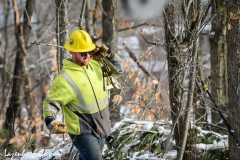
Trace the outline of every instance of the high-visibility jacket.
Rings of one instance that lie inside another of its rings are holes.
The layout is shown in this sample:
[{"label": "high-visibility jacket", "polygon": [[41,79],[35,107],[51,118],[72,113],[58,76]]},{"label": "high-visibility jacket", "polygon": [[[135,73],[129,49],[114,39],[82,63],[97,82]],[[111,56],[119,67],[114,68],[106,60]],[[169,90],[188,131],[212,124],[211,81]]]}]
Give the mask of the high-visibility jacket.
[{"label": "high-visibility jacket", "polygon": [[[101,66],[97,60],[90,59],[88,69],[82,67],[74,63],[70,60],[63,60],[63,67],[61,73],[55,78],[53,82],[50,90],[46,98],[43,103],[43,117],[44,119],[49,116],[56,117],[56,115],[61,108],[63,109],[65,116],[65,121],[67,124],[67,128],[69,133],[75,135],[85,134],[87,133],[92,134],[99,138],[107,137],[110,133],[111,127],[109,117],[109,110],[108,106],[109,100],[109,90],[104,91],[103,87],[103,75]],[[121,71],[120,58],[117,56],[115,56],[109,60],[117,67],[120,75]]]}]

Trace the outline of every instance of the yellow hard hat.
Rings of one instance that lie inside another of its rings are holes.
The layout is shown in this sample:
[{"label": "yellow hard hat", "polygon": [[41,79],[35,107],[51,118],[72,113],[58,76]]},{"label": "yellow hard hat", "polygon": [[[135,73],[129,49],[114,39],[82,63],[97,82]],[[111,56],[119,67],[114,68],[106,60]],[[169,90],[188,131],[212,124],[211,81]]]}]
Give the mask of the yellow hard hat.
[{"label": "yellow hard hat", "polygon": [[92,42],[92,40],[89,34],[85,31],[78,29],[74,31],[73,31],[69,37],[67,42],[64,46],[65,49],[69,51],[76,52],[88,52],[94,50],[96,46]]}]

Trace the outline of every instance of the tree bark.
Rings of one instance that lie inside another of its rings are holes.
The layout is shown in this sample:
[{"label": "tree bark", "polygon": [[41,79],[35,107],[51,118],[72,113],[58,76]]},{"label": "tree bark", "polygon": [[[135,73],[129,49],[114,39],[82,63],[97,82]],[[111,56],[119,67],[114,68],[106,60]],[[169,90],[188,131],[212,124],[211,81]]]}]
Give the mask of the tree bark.
[{"label": "tree bark", "polygon": [[[240,34],[239,36],[240,31],[239,24],[240,26],[239,11],[238,13],[240,4],[239,0],[231,0],[233,1],[229,2],[227,12],[228,10],[228,15],[230,16],[230,20],[228,22],[228,34],[227,32],[228,39],[227,44],[228,42],[228,57],[227,61],[228,73],[228,84],[229,88],[228,90],[229,108],[228,106],[229,112],[229,124],[231,125],[232,129],[235,133],[235,134],[239,141],[240,133],[240,128],[239,124],[240,114],[239,116],[240,110],[240,77],[240,48],[239,44],[240,38]],[[229,137],[229,159],[233,160],[238,159],[239,159],[240,155],[240,153],[239,148],[231,135]]]},{"label": "tree bark", "polygon": [[62,67],[62,60],[66,58],[68,54],[68,51],[61,47],[59,46],[65,46],[63,45],[67,42],[68,36],[68,28],[69,24],[68,19],[68,0],[55,0],[56,8],[56,33],[57,47],[57,57],[58,71],[60,71]]},{"label": "tree bark", "polygon": [[94,25],[93,22],[93,13],[91,7],[91,2],[93,1],[87,0],[87,2],[85,12],[85,21],[86,31],[90,34],[88,35],[93,36],[94,34],[94,28],[96,28],[92,25]]},{"label": "tree bark", "polygon": [[[31,123],[33,123],[36,117],[37,111],[37,109],[33,103],[32,105],[32,95],[31,88],[32,90],[31,78],[29,74],[28,70],[25,70],[24,79],[25,100],[26,106],[27,109],[30,122]],[[31,28],[31,21],[35,7],[35,0],[28,0],[26,3],[26,7],[25,5],[26,10],[24,10],[23,30],[23,36],[22,34],[24,41],[24,48],[26,48],[27,50],[28,46],[29,36]],[[26,60],[27,55],[25,52],[23,62],[23,68],[28,68]],[[33,152],[36,148],[36,140],[33,140],[30,147]],[[37,130],[35,125],[31,129],[31,133],[29,134],[35,134]]]},{"label": "tree bark", "polygon": [[[15,30],[15,34],[17,45],[17,49],[15,65],[14,70],[14,76],[12,82],[12,92],[9,103],[9,107],[7,108],[6,115],[5,127],[9,132],[9,138],[10,138],[14,137],[15,133],[14,126],[15,121],[18,117],[20,119],[21,106],[22,102],[21,99],[22,83],[25,82],[25,87],[26,95],[27,99],[25,99],[26,105],[29,106],[30,104],[29,99],[31,99],[30,91],[31,87],[30,79],[29,74],[27,68],[26,58],[27,54],[26,46],[28,40],[28,36],[30,29],[29,22],[26,14],[25,12],[24,23],[24,28],[20,21],[20,17],[16,0],[12,0],[12,2],[14,13]],[[28,0],[26,3],[26,8],[28,14],[29,12],[30,19],[31,17],[33,12],[35,1],[33,0]]]},{"label": "tree bark", "polygon": [[[167,9],[165,13],[165,33],[167,53],[168,66],[169,80],[169,90],[170,104],[172,112],[171,113],[173,124],[174,134],[174,138],[176,142],[177,152],[177,160],[188,159],[194,159],[194,156],[188,154],[185,150],[192,151],[190,147],[186,147],[188,138],[193,138],[188,136],[188,135],[191,130],[189,130],[190,118],[190,114],[192,111],[194,105],[194,94],[196,82],[196,78],[197,72],[196,68],[197,64],[197,60],[198,38],[200,34],[202,25],[206,17],[210,7],[210,1],[203,9],[202,0],[190,1],[187,0],[182,3],[182,7],[183,17],[179,15],[174,18],[174,8],[172,2],[170,2]],[[176,24],[184,28],[184,29],[178,31],[175,27],[175,20],[178,20],[178,17],[182,23]],[[190,135],[194,135],[191,132]],[[174,32],[177,30],[177,33]]]},{"label": "tree bark", "polygon": [[[180,146],[181,134],[181,125],[183,121],[183,117],[181,116],[180,115],[182,111],[182,105],[181,101],[183,92],[181,86],[182,81],[183,83],[183,78],[181,73],[180,76],[178,72],[180,69],[180,62],[177,58],[178,51],[174,48],[175,44],[175,36],[174,38],[175,30],[175,24],[173,20],[175,19],[174,14],[174,8],[173,4],[169,3],[167,10],[166,8],[165,19],[165,28],[166,48],[168,64],[169,84],[169,94],[171,110],[172,110],[171,115],[172,121],[174,125],[175,123],[174,132],[174,138],[176,142],[176,146]],[[178,75],[177,77],[174,75]]]},{"label": "tree bark", "polygon": [[23,43],[23,39],[21,39],[22,31],[19,14],[17,5],[16,0],[13,0],[12,3],[14,12],[15,30],[15,35],[17,43],[17,46],[18,48],[14,71],[14,75],[12,83],[13,83],[12,90],[12,94],[10,98],[9,106],[7,109],[6,113],[5,130],[6,128],[9,132],[9,138],[11,138],[15,135],[14,126],[15,119],[19,116],[19,109],[21,104],[20,99],[20,95],[22,79],[21,75],[25,72],[23,71],[22,71],[24,55],[23,54],[22,49],[21,47]]},{"label": "tree bark", "polygon": [[103,0],[102,3],[103,11],[102,28],[103,29],[102,43],[108,45],[112,50],[117,51],[117,41],[118,43],[117,36],[118,28],[116,19],[115,15],[117,8],[117,1],[115,0]]},{"label": "tree bark", "polygon": [[[117,8],[117,1],[115,0],[103,0],[102,3],[103,10],[102,29],[102,43],[107,45],[111,50],[116,51],[117,51],[117,34],[118,30],[117,27],[117,23],[115,15]],[[112,124],[113,126],[113,124],[121,119],[120,114],[120,109],[117,103],[112,102],[113,97],[121,91],[118,90],[113,88],[112,90],[111,88],[110,103],[110,117]]]},{"label": "tree bark", "polygon": [[[215,100],[219,108],[222,112],[226,111],[226,107],[228,102],[228,97],[227,70],[227,55],[226,34],[226,12],[227,14],[226,7],[226,1],[224,0],[215,0],[212,6],[212,16],[213,18],[212,23],[210,43],[211,48],[210,53],[211,51],[211,79],[210,83],[211,89],[211,93]],[[216,109],[212,109],[212,122],[213,124],[217,124],[221,119],[221,118]]]},{"label": "tree bark", "polygon": [[[189,125],[191,121],[190,119],[190,115],[192,110],[193,102],[193,98],[195,87],[196,81],[195,83],[196,76],[197,52],[198,45],[198,41],[193,41],[192,59],[190,63],[190,74],[189,79],[190,79],[188,92],[187,95],[187,102],[185,110],[184,120],[182,128],[181,128],[183,132],[181,136],[182,136],[181,138],[180,145],[180,149],[178,153],[177,158],[178,160],[182,160],[184,154],[187,141],[189,128]],[[190,159],[192,159],[191,153],[190,155],[188,155],[186,154],[188,158],[190,156]],[[192,149],[192,146],[189,148]]]},{"label": "tree bark", "polygon": [[[195,105],[196,103],[195,108],[195,121],[197,121],[197,125],[199,126],[203,127],[204,126],[200,124],[200,125],[198,123],[198,121],[203,121],[205,122],[207,118],[206,111],[206,106],[205,101],[202,97],[201,89],[199,88],[202,86],[199,86],[194,89],[196,89],[194,95],[195,93]],[[203,77],[203,72],[201,67],[202,65],[202,54],[200,44],[199,42],[197,61],[200,64],[197,67],[198,77]],[[196,84],[196,86],[198,85],[200,84]]]},{"label": "tree bark", "polygon": [[[1,61],[3,65],[2,69],[0,70],[2,74],[2,101],[2,106],[0,108],[0,113],[4,110],[5,113],[5,109],[2,109],[5,107],[6,102],[8,94],[6,92],[7,86],[6,88],[6,83],[9,82],[10,78],[6,72],[5,68],[8,60],[7,57],[7,52],[9,45],[8,40],[9,42],[8,33],[8,20],[10,8],[10,1],[5,1],[4,4],[4,21],[5,19],[4,26],[4,31],[5,35],[4,39],[5,43],[3,55],[4,56],[0,58],[2,59]],[[2,114],[0,114],[0,117],[1,117]],[[4,120],[4,117],[3,118]]]}]

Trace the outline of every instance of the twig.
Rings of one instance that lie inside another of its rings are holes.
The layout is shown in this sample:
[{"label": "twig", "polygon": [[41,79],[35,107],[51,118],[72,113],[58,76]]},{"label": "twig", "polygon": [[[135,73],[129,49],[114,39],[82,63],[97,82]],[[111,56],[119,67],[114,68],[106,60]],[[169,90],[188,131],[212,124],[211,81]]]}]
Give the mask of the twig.
[{"label": "twig", "polygon": [[150,77],[154,80],[157,80],[158,81],[156,77],[151,73],[147,71],[145,67],[142,65],[141,64],[138,60],[136,56],[135,57],[135,53],[130,50],[124,42],[123,45],[125,49],[129,54],[131,58],[135,61],[140,69],[142,69],[142,70],[146,75]]},{"label": "twig", "polygon": [[86,5],[87,1],[85,0],[83,0],[82,8],[79,19],[79,29],[83,30],[81,29],[83,29],[83,25],[82,21],[84,16]]},{"label": "twig", "polygon": [[210,125],[223,130],[225,131],[229,131],[225,128],[211,123],[205,122],[198,122],[198,124],[203,124]]},{"label": "twig", "polygon": [[56,47],[65,48],[62,46],[56,45],[44,43],[45,42],[30,42],[30,44],[33,44],[47,46],[52,46]]}]

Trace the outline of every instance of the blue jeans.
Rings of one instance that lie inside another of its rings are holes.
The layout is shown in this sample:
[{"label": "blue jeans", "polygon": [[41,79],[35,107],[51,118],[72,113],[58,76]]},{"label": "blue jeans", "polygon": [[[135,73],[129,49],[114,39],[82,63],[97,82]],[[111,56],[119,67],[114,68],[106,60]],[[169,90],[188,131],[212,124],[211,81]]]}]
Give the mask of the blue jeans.
[{"label": "blue jeans", "polygon": [[79,160],[102,160],[102,153],[105,141],[105,138],[99,139],[94,136],[90,134],[76,135],[69,134],[71,139],[72,139],[74,145],[77,149],[79,152]]}]

